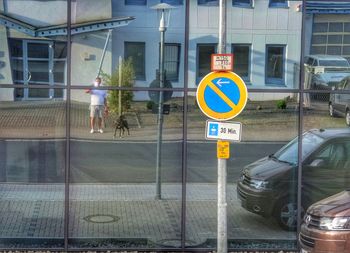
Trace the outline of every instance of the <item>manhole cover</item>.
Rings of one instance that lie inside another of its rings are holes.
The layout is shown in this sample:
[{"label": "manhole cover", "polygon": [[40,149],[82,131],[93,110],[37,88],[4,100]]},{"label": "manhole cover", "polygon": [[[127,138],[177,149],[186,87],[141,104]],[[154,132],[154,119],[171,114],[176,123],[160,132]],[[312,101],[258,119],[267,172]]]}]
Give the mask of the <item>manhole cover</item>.
[{"label": "manhole cover", "polygon": [[116,216],[112,215],[106,215],[100,214],[102,215],[91,215],[84,217],[84,220],[88,222],[95,223],[110,223],[118,221],[120,218]]}]

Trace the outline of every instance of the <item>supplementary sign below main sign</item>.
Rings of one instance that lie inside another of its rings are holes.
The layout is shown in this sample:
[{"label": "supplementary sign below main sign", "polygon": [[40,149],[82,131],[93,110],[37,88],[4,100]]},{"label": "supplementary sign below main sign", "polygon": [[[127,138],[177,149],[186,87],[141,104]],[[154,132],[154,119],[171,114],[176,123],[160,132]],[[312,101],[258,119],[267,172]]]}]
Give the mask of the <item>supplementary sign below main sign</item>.
[{"label": "supplementary sign below main sign", "polygon": [[229,159],[230,157],[230,149],[229,142],[227,141],[223,141],[219,140],[217,143],[217,158],[220,159]]},{"label": "supplementary sign below main sign", "polygon": [[232,71],[233,69],[233,58],[234,60],[233,54],[212,54],[211,57],[211,71]]},{"label": "supplementary sign below main sign", "polygon": [[236,142],[240,142],[241,140],[242,126],[240,122],[222,122],[212,121],[208,120],[206,123],[206,139],[211,140],[227,140]]},{"label": "supplementary sign below main sign", "polygon": [[216,120],[228,120],[233,118],[240,114],[244,108],[246,104],[248,96],[247,89],[245,84],[243,80],[236,74],[232,72],[211,72],[203,78],[198,87],[196,95],[198,105],[204,114],[209,117]]}]

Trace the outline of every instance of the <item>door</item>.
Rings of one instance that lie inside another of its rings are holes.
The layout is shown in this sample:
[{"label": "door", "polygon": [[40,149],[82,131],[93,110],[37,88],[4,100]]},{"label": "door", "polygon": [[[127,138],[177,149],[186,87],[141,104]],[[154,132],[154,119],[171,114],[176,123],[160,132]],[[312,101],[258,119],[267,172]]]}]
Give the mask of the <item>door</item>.
[{"label": "door", "polygon": [[[66,67],[66,44],[61,42],[32,40],[12,40],[10,44],[12,55],[11,55],[13,67],[14,82],[17,84],[23,84],[24,88],[16,88],[14,92],[16,100],[43,100],[57,98],[63,98],[64,94],[62,89],[55,89],[50,87],[54,85],[65,85]],[[39,87],[43,85],[43,89]]]}]

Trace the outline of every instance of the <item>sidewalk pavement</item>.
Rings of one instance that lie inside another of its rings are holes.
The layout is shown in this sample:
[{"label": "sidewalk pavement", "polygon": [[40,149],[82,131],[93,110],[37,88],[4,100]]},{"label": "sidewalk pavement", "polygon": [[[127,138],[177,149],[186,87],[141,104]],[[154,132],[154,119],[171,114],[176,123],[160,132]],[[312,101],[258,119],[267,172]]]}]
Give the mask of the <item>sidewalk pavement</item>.
[{"label": "sidewalk pavement", "polygon": [[[70,194],[69,209],[69,237],[76,239],[130,238],[127,240],[142,239],[163,246],[179,246],[181,235],[181,184],[162,184],[162,200],[155,200],[155,185],[151,184],[71,184],[69,190]],[[0,238],[19,238],[23,239],[48,238],[62,238],[64,233],[64,184],[27,184],[0,184],[0,191]],[[197,246],[203,244],[209,239],[215,239],[217,227],[217,203],[216,199],[217,193],[216,184],[199,184],[187,183],[186,240],[189,246]],[[227,191],[228,203],[228,239],[278,240],[295,239],[295,233],[281,230],[274,220],[266,219],[248,212],[241,208],[236,197],[236,185],[230,184]]]}]

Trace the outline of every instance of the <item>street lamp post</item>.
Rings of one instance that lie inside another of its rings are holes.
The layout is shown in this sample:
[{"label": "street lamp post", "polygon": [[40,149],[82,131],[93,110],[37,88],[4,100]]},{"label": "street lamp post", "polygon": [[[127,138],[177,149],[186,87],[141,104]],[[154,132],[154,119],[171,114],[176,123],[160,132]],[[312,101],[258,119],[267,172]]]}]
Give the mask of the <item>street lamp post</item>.
[{"label": "street lamp post", "polygon": [[[160,88],[164,88],[165,79],[164,60],[165,33],[170,20],[170,9],[176,8],[168,4],[164,3],[160,3],[150,8],[160,11],[161,16],[160,17],[159,31],[161,36],[160,37],[160,55],[159,62]],[[161,198],[161,149],[162,139],[163,117],[163,102],[164,100],[163,95],[163,91],[160,91],[159,95],[158,108],[158,128],[157,145],[156,168],[156,192],[155,199],[160,200]],[[166,14],[169,14],[167,19],[168,23],[166,26]]]}]

